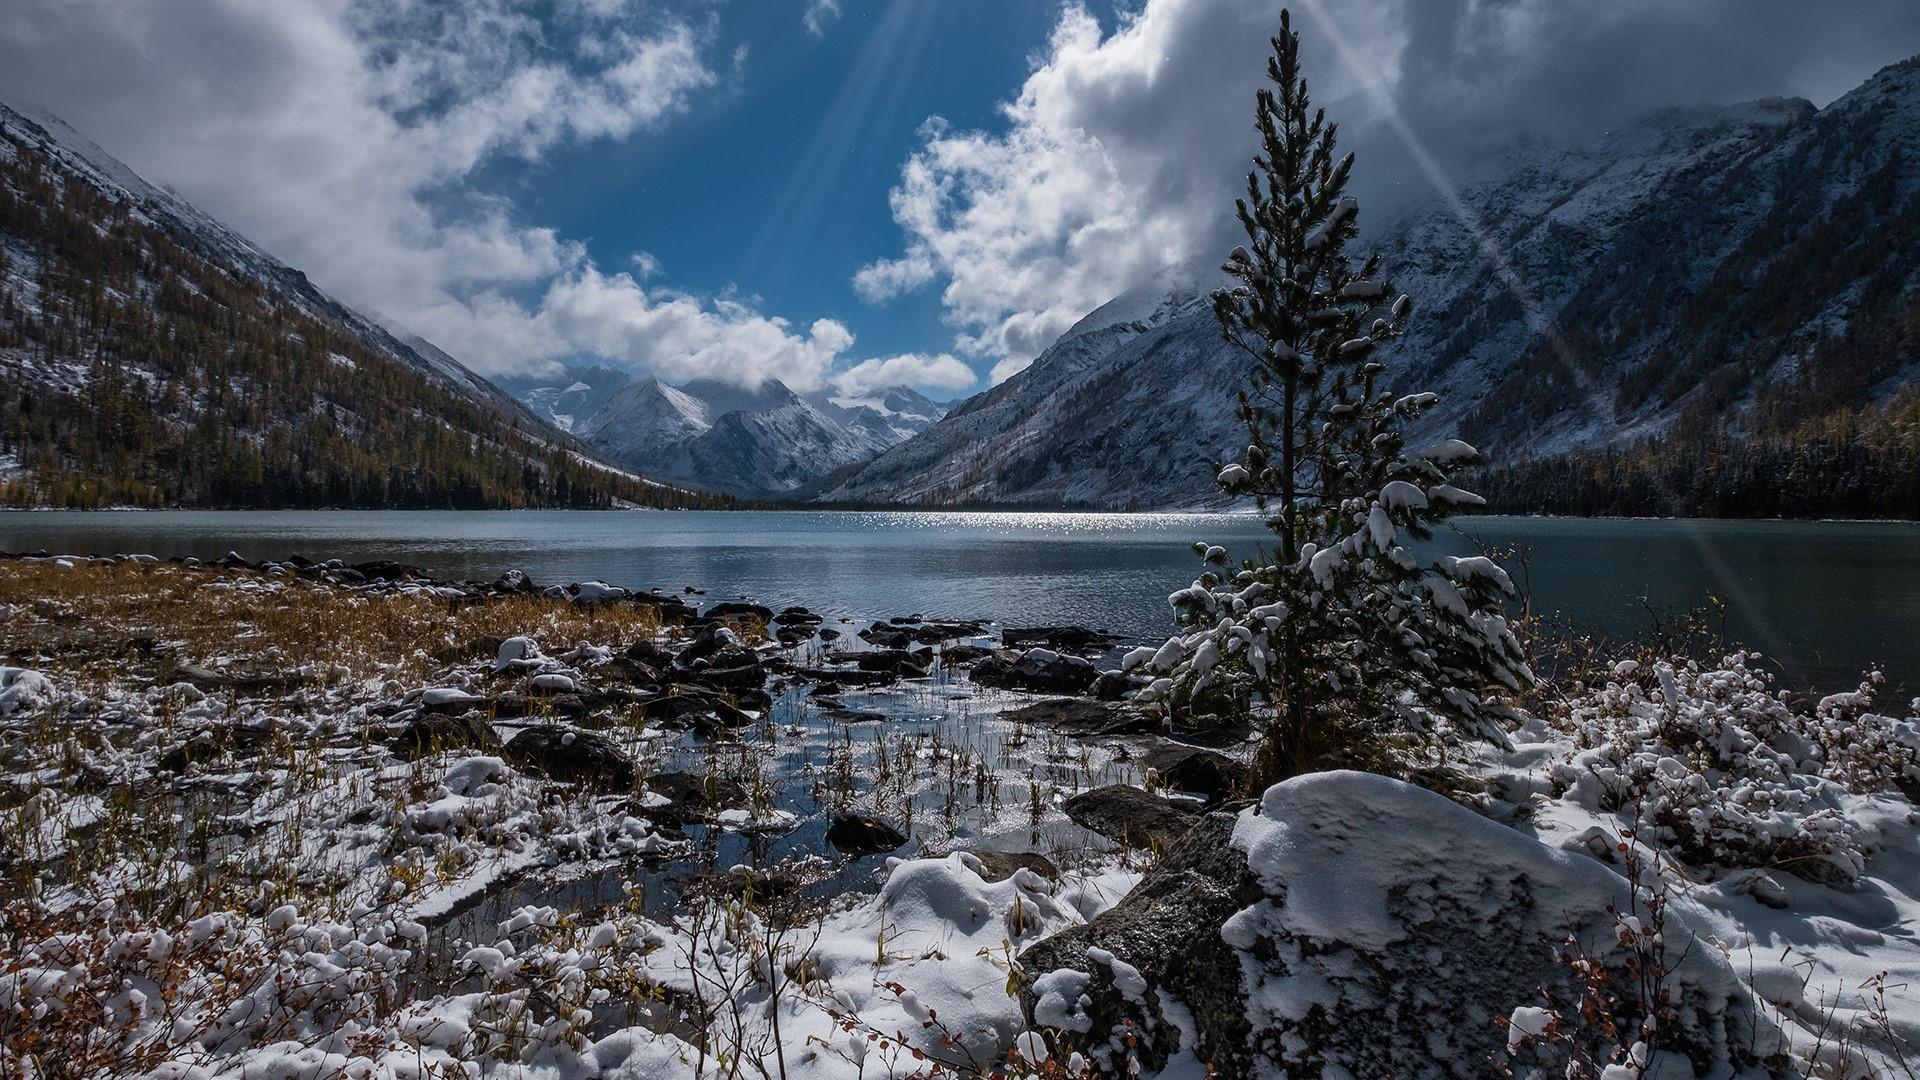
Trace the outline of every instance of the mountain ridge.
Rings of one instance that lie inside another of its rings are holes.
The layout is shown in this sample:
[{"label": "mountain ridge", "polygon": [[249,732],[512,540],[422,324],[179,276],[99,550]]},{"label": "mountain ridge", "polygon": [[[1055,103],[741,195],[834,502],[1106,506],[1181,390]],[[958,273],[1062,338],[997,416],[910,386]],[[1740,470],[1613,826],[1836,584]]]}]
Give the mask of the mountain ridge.
[{"label": "mountain ridge", "polygon": [[[1671,436],[1700,437],[1719,426],[1752,435],[1793,398],[1841,408],[1870,408],[1920,380],[1920,358],[1896,345],[1879,349],[1867,375],[1849,373],[1840,352],[1859,329],[1918,309],[1920,213],[1920,57],[1884,69],[1823,109],[1792,98],[1660,109],[1589,144],[1516,144],[1493,172],[1461,187],[1455,207],[1438,201],[1411,208],[1370,238],[1388,279],[1415,299],[1408,335],[1382,354],[1397,388],[1439,392],[1443,403],[1412,434],[1415,439],[1460,433],[1498,459],[1529,460]],[[1150,296],[1122,296],[1083,320],[1017,375],[955,406],[942,423],[807,492],[818,501],[867,504],[1079,506],[1174,508],[1216,505],[1208,462],[1233,455],[1246,437],[1231,409],[1248,361],[1221,342],[1207,305],[1180,306],[1178,290],[1162,293],[1163,318],[1135,330],[1129,318]],[[1803,267],[1818,271],[1795,291],[1791,279]]]}]

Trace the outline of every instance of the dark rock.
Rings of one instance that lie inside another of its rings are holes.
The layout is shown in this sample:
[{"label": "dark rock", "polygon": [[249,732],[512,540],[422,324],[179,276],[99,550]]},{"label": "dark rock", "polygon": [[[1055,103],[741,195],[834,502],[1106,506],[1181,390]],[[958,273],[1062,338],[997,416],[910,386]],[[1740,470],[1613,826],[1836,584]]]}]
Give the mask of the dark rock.
[{"label": "dark rock", "polygon": [[636,686],[655,686],[663,679],[659,667],[621,654],[605,664],[593,669],[595,674]]},{"label": "dark rock", "polygon": [[787,608],[772,619],[774,623],[784,625],[802,625],[807,626],[820,624],[824,621],[823,617],[811,612],[807,608],[795,606]]},{"label": "dark rock", "polygon": [[884,649],[876,651],[859,653],[856,657],[856,666],[862,671],[891,673],[898,677],[915,678],[927,676],[929,669],[920,659],[912,654],[900,649]]},{"label": "dark rock", "polygon": [[1144,711],[1126,706],[1077,698],[1053,698],[1001,713],[1002,718],[1010,722],[1054,728],[1064,733],[1081,737],[1102,737],[1151,733],[1158,728],[1158,721]]},{"label": "dark rock", "polygon": [[1204,795],[1209,806],[1231,797],[1248,794],[1242,790],[1247,782],[1249,770],[1247,764],[1213,750],[1160,740],[1140,755],[1140,761],[1155,773],[1160,785],[1174,790]]},{"label": "dark rock", "polygon": [[1028,644],[1042,644],[1075,652],[1098,651],[1106,649],[1115,639],[1114,635],[1077,626],[1051,626],[1026,628],[1005,628],[1002,633],[1002,641],[1009,649]]},{"label": "dark rock", "polygon": [[888,649],[903,649],[914,641],[910,631],[891,626],[885,623],[875,623],[859,632],[858,636],[879,648]]},{"label": "dark rock", "polygon": [[161,754],[155,763],[158,770],[177,774],[187,772],[192,765],[209,763],[223,757],[226,751],[225,744],[210,733],[203,732],[194,735],[180,745]]},{"label": "dark rock", "polygon": [[909,838],[894,823],[878,817],[848,812],[840,812],[833,815],[825,835],[826,840],[843,853],[856,857],[862,855],[895,850],[907,842]]},{"label": "dark rock", "polygon": [[895,681],[897,677],[890,672],[876,672],[856,670],[816,668],[797,668],[794,673],[799,677],[819,682],[835,684],[839,686],[869,686],[884,685]]},{"label": "dark rock", "polygon": [[222,725],[198,732],[182,744],[160,755],[156,762],[157,769],[167,772],[185,773],[191,765],[208,763],[222,758],[229,754],[248,755],[256,753],[264,747],[272,737],[272,732],[263,728]]},{"label": "dark rock", "polygon": [[1081,826],[1133,848],[1168,848],[1193,825],[1197,808],[1196,804],[1174,802],[1136,787],[1116,784],[1084,791],[1066,800],[1061,808],[1069,818]]},{"label": "dark rock", "polygon": [[1102,671],[1095,679],[1089,690],[1091,695],[1100,701],[1120,701],[1126,693],[1134,688],[1134,681],[1124,673],[1116,671]]},{"label": "dark rock", "polygon": [[424,572],[418,568],[389,560],[378,560],[352,564],[352,569],[359,573],[369,580],[401,581],[425,577]]},{"label": "dark rock", "polygon": [[822,714],[824,718],[841,723],[866,723],[885,722],[888,718],[884,713],[869,711],[851,710],[839,707],[833,707],[824,709]]},{"label": "dark rock", "polygon": [[625,599],[629,602],[653,609],[663,625],[685,625],[695,617],[694,609],[677,597],[660,595],[656,593],[632,593]]},{"label": "dark rock", "polygon": [[972,671],[972,680],[984,686],[1048,693],[1082,693],[1090,687],[1098,673],[1091,663],[1082,658],[1036,647],[1016,656],[1004,650],[980,661]]},{"label": "dark rock", "polygon": [[715,654],[697,672],[702,680],[719,687],[736,690],[762,687],[767,679],[767,674],[757,655],[750,650],[739,648],[729,648]]},{"label": "dark rock", "polygon": [[631,759],[608,739],[598,734],[554,725],[543,725],[522,730],[505,744],[502,755],[511,763],[533,769],[555,780],[607,791],[630,791],[635,779],[635,768]]},{"label": "dark rock", "polygon": [[656,800],[636,800],[635,812],[661,823],[679,825],[712,823],[719,810],[746,805],[749,795],[740,783],[703,774],[677,771],[650,775],[645,780],[646,789],[668,801],[665,805],[646,805]]},{"label": "dark rock", "polygon": [[657,669],[669,665],[673,660],[673,654],[651,640],[642,640],[628,646],[623,655],[628,659],[642,663]]},{"label": "dark rock", "polygon": [[703,617],[711,619],[749,619],[765,623],[771,621],[774,613],[769,607],[751,602],[727,601],[711,605],[702,613]]},{"label": "dark rock", "polygon": [[993,655],[993,650],[979,646],[965,644],[945,645],[940,652],[941,659],[945,664],[956,666],[971,664]]},{"label": "dark rock", "polygon": [[818,631],[818,636],[824,641],[830,641],[837,640],[841,635],[840,631],[830,628],[826,628]]},{"label": "dark rock", "polygon": [[[1228,812],[1205,815],[1161,856],[1154,868],[1117,906],[1085,925],[1067,928],[1036,943],[1022,955],[1022,1004],[1030,1016],[1036,1001],[1031,989],[1035,978],[1055,970],[1086,972],[1090,1045],[1132,1021],[1137,1029],[1137,1053],[1149,1072],[1159,1070],[1176,1047],[1179,1034],[1161,1011],[1160,994],[1167,993],[1208,1019],[1193,1050],[1198,1060],[1211,1062],[1221,1078],[1250,1075],[1232,1069],[1250,1034],[1237,956],[1221,937],[1220,926],[1265,896],[1249,873],[1245,856],[1230,845],[1236,817]],[[1144,1005],[1131,1002],[1113,986],[1112,970],[1086,956],[1095,947],[1138,969],[1150,988]]]},{"label": "dark rock", "polygon": [[467,712],[461,715],[427,714],[407,724],[392,741],[393,750],[401,757],[410,760],[443,750],[462,749],[489,751],[498,749],[501,743],[491,724],[477,713]]},{"label": "dark rock", "polygon": [[752,724],[753,718],[727,702],[716,697],[682,693],[651,699],[642,706],[646,720],[663,726],[740,728]]},{"label": "dark rock", "polygon": [[707,659],[725,650],[743,648],[743,643],[731,630],[720,624],[714,623],[702,628],[675,658],[675,663],[683,667],[692,666],[695,661]]},{"label": "dark rock", "polygon": [[1049,858],[1034,852],[1011,852],[991,850],[967,849],[959,853],[981,864],[980,876],[987,882],[997,882],[1010,878],[1017,870],[1026,869],[1048,880],[1056,881],[1060,880],[1060,870]]},{"label": "dark rock", "polygon": [[491,588],[494,593],[505,595],[528,595],[536,593],[540,590],[524,571],[517,569],[511,569],[504,572],[492,583]]}]

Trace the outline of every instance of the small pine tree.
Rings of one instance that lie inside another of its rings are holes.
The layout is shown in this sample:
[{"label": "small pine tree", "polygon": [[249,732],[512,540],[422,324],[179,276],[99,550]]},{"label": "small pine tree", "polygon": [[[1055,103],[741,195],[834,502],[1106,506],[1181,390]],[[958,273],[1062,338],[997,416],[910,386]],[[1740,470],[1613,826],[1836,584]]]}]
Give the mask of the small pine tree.
[{"label": "small pine tree", "polygon": [[1533,678],[1501,610],[1513,587],[1503,569],[1485,556],[1419,561],[1406,544],[1429,539],[1433,523],[1484,500],[1447,482],[1479,454],[1456,439],[1414,454],[1404,448],[1403,428],[1435,404],[1434,394],[1395,395],[1383,385],[1376,349],[1399,334],[1412,305],[1378,278],[1377,257],[1355,267],[1345,250],[1357,233],[1357,203],[1346,192],[1353,155],[1335,157],[1336,126],[1311,107],[1298,56],[1299,39],[1284,11],[1255,111],[1262,146],[1236,211],[1249,243],[1232,251],[1223,269],[1239,284],[1213,293],[1213,306],[1225,339],[1256,362],[1237,409],[1251,438],[1242,460],[1216,466],[1217,485],[1229,495],[1253,498],[1277,537],[1278,551],[1232,569],[1222,547],[1195,545],[1208,567],[1191,587],[1171,596],[1181,635],[1127,658],[1161,672],[1152,692],[1195,714],[1243,710],[1258,695],[1270,709],[1263,772],[1272,780],[1306,771],[1327,752],[1382,738],[1479,738],[1504,743],[1504,711],[1484,697],[1491,687],[1521,688]]}]

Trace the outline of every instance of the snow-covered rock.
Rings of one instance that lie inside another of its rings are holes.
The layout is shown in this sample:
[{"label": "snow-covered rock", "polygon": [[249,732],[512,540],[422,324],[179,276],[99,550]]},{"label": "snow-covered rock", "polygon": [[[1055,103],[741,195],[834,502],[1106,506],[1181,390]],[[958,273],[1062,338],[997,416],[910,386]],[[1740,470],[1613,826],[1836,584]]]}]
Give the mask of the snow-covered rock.
[{"label": "snow-covered rock", "polygon": [[[1626,963],[1616,914],[1646,918],[1646,894],[1633,889],[1618,869],[1586,854],[1560,850],[1421,788],[1370,773],[1332,772],[1303,776],[1269,788],[1256,808],[1205,817],[1121,904],[1091,923],[1040,943],[1023,958],[1030,974],[1080,972],[1086,1052],[1113,1065],[1124,1061],[1123,1036],[1131,1019],[1143,1063],[1157,1069],[1173,1058],[1212,1064],[1218,1075],[1481,1076],[1506,1054],[1506,1024],[1516,1008],[1579,1002],[1578,975],[1562,958],[1572,942],[1610,967]],[[1780,1033],[1720,952],[1699,941],[1678,910],[1668,909],[1664,923],[1674,1008],[1660,1032],[1659,1049],[1687,1057],[1696,1076],[1727,1076],[1772,1058],[1783,1045]],[[1027,1000],[1037,1009],[1037,981]]]}]

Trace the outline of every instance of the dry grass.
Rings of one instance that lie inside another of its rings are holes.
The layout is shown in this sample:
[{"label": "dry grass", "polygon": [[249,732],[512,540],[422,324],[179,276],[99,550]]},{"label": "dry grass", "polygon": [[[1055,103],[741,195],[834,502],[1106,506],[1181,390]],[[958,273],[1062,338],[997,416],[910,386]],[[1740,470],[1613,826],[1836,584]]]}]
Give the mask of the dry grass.
[{"label": "dry grass", "polygon": [[0,655],[35,668],[77,676],[123,676],[143,665],[210,664],[229,657],[242,669],[285,673],[311,666],[330,681],[369,677],[417,677],[449,661],[469,659],[513,635],[531,635],[551,650],[582,642],[631,642],[659,630],[658,614],[646,606],[625,604],[590,609],[559,598],[516,597],[474,601],[411,595],[361,593],[295,577],[268,577],[253,571],[138,564],[79,564],[67,570],[48,560],[0,560],[0,602],[13,610],[0,616]]}]

